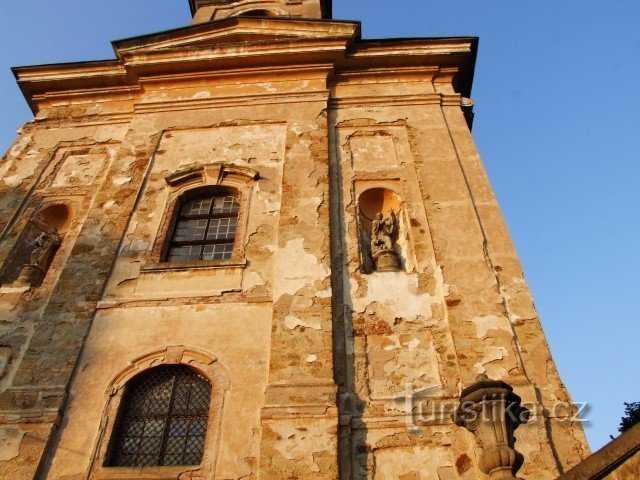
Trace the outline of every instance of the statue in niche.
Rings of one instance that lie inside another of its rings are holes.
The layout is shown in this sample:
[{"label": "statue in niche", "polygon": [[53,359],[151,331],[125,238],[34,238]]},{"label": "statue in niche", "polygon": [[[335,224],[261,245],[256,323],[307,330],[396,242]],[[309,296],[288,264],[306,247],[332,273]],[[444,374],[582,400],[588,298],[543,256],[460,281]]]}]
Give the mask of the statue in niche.
[{"label": "statue in niche", "polygon": [[394,247],[398,231],[398,221],[395,213],[392,209],[389,216],[385,218],[382,213],[378,213],[372,223],[371,240],[371,252],[374,262],[376,271],[396,271],[401,270],[400,258]]},{"label": "statue in niche", "polygon": [[48,228],[40,233],[26,248],[30,250],[29,257],[29,263],[23,265],[18,278],[13,284],[16,288],[22,287],[28,289],[38,284],[45,275],[51,261],[61,243],[61,238],[56,228],[47,225]]}]

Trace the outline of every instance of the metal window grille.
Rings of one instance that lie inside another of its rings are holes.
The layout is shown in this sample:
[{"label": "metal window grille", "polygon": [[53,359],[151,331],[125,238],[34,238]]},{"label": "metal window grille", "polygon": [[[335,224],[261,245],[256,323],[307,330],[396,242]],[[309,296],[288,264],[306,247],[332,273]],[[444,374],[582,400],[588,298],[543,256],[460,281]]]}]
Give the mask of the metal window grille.
[{"label": "metal window grille", "polygon": [[184,365],[173,365],[153,368],[135,378],[127,385],[120,409],[108,466],[131,467],[160,466],[188,466],[200,464],[203,455],[211,393],[211,385],[205,378]]},{"label": "metal window grille", "polygon": [[232,255],[237,225],[237,220],[239,209],[239,203],[236,197],[232,195],[210,195],[196,198],[184,204],[180,211],[169,250],[167,261],[172,262],[183,262],[203,260],[230,259]]}]

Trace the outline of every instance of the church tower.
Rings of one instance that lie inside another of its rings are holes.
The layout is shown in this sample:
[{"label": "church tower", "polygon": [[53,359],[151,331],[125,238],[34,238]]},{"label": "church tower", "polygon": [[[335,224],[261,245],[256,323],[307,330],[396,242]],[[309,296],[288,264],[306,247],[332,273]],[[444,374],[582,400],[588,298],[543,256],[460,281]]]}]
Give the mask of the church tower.
[{"label": "church tower", "polygon": [[358,22],[331,20],[331,0],[189,0],[194,22],[188,27],[113,42],[114,60],[14,68],[16,79],[34,113],[0,164],[0,477],[13,479],[396,480],[554,479],[589,453],[583,431],[553,362],[519,262],[470,131],[473,115],[470,97],[478,42],[474,37],[363,40]]},{"label": "church tower", "polygon": [[331,0],[240,0],[236,1],[220,0],[190,0],[190,6],[194,24],[236,16],[275,17],[305,18],[312,19],[331,19]]}]

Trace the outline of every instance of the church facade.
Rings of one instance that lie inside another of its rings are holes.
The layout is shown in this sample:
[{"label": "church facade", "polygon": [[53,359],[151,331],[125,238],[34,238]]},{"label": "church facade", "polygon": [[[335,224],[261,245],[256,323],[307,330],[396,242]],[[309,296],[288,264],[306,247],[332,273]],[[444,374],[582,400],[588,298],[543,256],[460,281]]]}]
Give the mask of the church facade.
[{"label": "church facade", "polygon": [[554,479],[588,456],[589,450],[569,395],[557,373],[514,248],[471,134],[474,107],[470,97],[478,39],[470,37],[379,40],[362,40],[358,22],[332,20],[330,0],[190,0],[193,24],[183,28],[114,42],[115,60],[16,68],[13,72],[36,117],[24,126],[0,164],[0,477],[15,479],[399,480]]}]

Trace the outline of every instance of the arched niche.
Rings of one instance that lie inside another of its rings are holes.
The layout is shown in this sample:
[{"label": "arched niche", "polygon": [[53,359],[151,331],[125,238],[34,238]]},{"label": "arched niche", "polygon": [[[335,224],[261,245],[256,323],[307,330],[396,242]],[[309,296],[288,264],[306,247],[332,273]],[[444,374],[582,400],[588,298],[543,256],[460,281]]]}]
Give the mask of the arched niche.
[{"label": "arched niche", "polygon": [[[361,272],[368,274],[377,271],[394,271],[403,270],[406,256],[406,244],[403,233],[404,227],[402,219],[403,201],[397,193],[389,188],[375,187],[363,191],[358,198],[358,226],[361,248]],[[380,252],[385,252],[381,259]]]},{"label": "arched niche", "polygon": [[60,203],[54,203],[43,208],[36,217],[36,221],[39,222],[43,230],[55,228],[59,235],[64,235],[68,230],[71,219],[71,213],[69,208],[66,204]]},{"label": "arched niche", "polygon": [[67,204],[60,202],[56,202],[43,205],[30,220],[20,235],[7,262],[4,266],[2,275],[3,291],[25,291],[39,286],[43,281],[60,246],[65,235],[69,229],[72,217],[71,210]]},{"label": "arched niche", "polygon": [[371,223],[378,213],[388,214],[392,210],[398,212],[400,208],[400,198],[394,191],[387,188],[370,188],[361,193],[358,200],[358,205],[361,215]]}]

